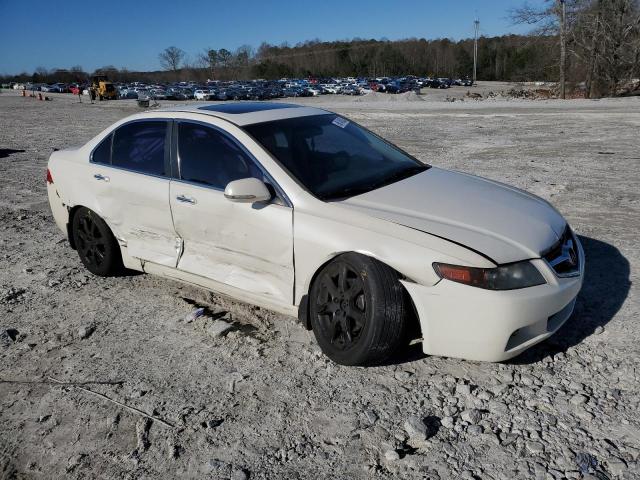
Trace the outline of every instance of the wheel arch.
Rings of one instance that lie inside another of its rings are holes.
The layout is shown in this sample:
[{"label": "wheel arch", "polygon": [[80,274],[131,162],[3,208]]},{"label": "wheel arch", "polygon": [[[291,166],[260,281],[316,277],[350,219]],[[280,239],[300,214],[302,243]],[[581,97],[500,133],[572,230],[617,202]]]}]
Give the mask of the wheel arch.
[{"label": "wheel arch", "polygon": [[68,241],[72,249],[76,250],[77,249],[74,238],[73,233],[73,221],[76,214],[84,205],[76,205],[69,208],[69,212],[67,225],[66,225]]},{"label": "wheel arch", "polygon": [[71,248],[76,249],[75,241],[73,237],[73,221],[76,214],[81,208],[85,208],[91,211],[97,215],[106,225],[117,244],[120,244],[112,228],[109,223],[99,211],[86,205],[79,204],[69,207],[69,213],[67,226],[67,230],[68,240]]},{"label": "wheel arch", "polygon": [[[306,330],[312,330],[309,309],[309,293],[314,282],[323,268],[340,256],[350,253],[354,253],[372,258],[392,269],[398,274],[399,280],[414,281],[412,280],[375,254],[368,251],[346,250],[342,251],[334,252],[325,258],[320,265],[315,268],[305,283],[303,293],[298,308],[298,319]],[[409,310],[411,313],[408,323],[411,332],[421,333],[421,328],[416,307],[412,297],[402,282],[399,281],[405,297],[411,308]]]}]

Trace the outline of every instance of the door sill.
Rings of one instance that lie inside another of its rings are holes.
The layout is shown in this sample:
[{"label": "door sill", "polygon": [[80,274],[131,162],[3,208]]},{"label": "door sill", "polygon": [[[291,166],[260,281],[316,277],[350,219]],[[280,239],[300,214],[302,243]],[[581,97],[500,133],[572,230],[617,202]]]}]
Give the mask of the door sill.
[{"label": "door sill", "polygon": [[284,304],[280,302],[247,292],[238,288],[204,277],[174,268],[146,261],[143,266],[145,273],[157,275],[173,279],[209,290],[240,302],[261,307],[289,316],[297,317],[297,307],[293,305]]}]

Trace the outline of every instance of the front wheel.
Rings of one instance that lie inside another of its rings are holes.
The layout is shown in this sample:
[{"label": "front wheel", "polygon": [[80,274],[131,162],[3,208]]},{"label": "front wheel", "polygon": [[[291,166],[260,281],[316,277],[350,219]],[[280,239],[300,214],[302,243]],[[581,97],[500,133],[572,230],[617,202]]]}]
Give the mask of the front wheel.
[{"label": "front wheel", "polygon": [[72,222],[73,239],[81,261],[90,272],[99,276],[112,276],[123,270],[120,248],[110,229],[103,219],[90,209],[82,207],[75,213]]},{"label": "front wheel", "polygon": [[348,253],[339,256],[324,267],[318,274],[311,288],[309,297],[311,325],[317,341],[323,351],[331,360],[344,365],[376,365],[388,359],[403,343],[406,327],[406,297],[397,272],[386,265],[370,257],[353,253]]}]

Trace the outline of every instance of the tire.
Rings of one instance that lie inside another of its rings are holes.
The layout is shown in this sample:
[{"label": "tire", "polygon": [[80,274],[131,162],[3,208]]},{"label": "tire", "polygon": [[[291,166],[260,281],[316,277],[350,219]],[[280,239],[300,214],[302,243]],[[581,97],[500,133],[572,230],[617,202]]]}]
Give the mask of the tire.
[{"label": "tire", "polygon": [[88,270],[95,275],[106,277],[116,275],[124,270],[120,249],[116,240],[108,226],[101,217],[88,208],[80,207],[72,218],[72,229],[73,239],[81,261]]},{"label": "tire", "polygon": [[348,253],[338,256],[319,271],[311,287],[309,298],[310,319],[313,332],[321,349],[330,359],[339,364],[352,366],[357,365],[363,366],[380,364],[390,357],[404,343],[406,327],[407,300],[397,272],[386,265],[370,257],[354,253]]}]

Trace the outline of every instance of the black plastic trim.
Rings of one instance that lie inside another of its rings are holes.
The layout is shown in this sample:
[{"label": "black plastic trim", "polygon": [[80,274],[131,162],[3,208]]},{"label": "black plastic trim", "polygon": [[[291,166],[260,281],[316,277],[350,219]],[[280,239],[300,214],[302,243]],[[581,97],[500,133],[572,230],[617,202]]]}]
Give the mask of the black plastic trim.
[{"label": "black plastic trim", "polygon": [[298,319],[303,326],[307,330],[312,330],[310,317],[309,310],[309,306],[308,295],[304,294],[302,297],[298,309]]}]

